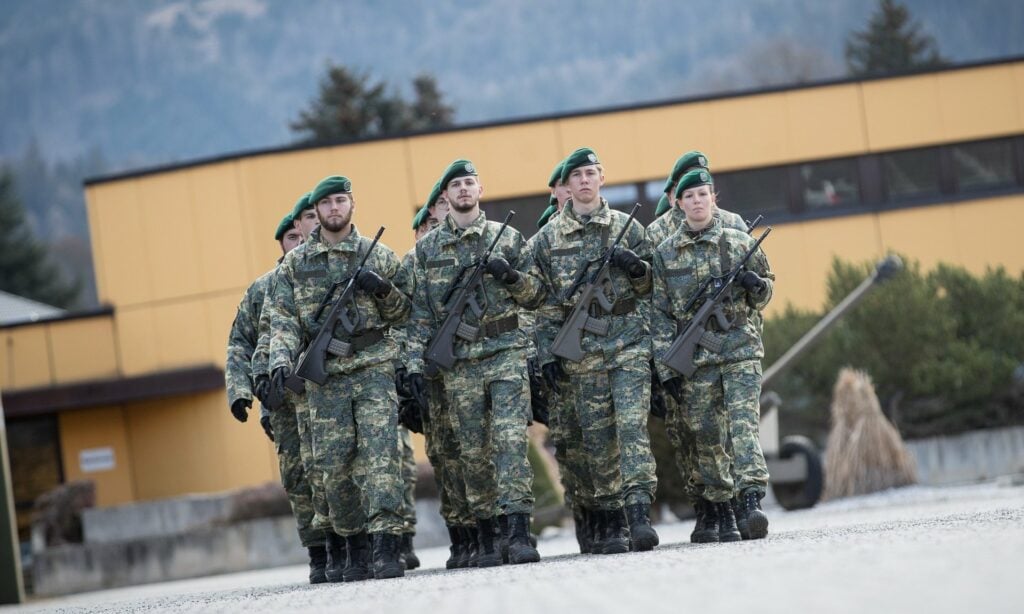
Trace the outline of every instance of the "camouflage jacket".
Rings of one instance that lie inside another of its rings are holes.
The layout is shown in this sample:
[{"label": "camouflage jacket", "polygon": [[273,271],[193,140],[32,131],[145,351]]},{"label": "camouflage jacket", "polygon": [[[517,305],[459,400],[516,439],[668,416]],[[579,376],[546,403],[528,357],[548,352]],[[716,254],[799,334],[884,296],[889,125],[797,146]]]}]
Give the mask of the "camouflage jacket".
[{"label": "camouflage jacket", "polygon": [[227,346],[225,372],[225,382],[229,405],[240,399],[253,400],[253,390],[255,378],[251,364],[258,340],[258,325],[263,311],[264,299],[274,271],[270,270],[250,285],[238,307],[229,335]]},{"label": "camouflage jacket", "polygon": [[[568,310],[574,307],[580,291],[571,296],[565,296],[583,266],[600,258],[622,229],[628,218],[627,214],[613,210],[605,199],[585,223],[572,209],[571,201],[567,202],[562,212],[540,230],[532,242],[533,258],[549,290],[547,300],[536,316],[536,329],[538,362],[543,365],[556,359],[550,352],[550,347],[563,323]],[[636,305],[632,310],[620,315],[604,315],[611,323],[606,337],[583,331],[581,347],[587,356],[578,363],[563,361],[564,368],[571,373],[609,369],[639,359],[648,360],[650,353],[648,322],[643,304],[651,289],[651,273],[649,269],[642,278],[633,279],[615,266],[609,266],[613,289],[609,296],[624,306],[631,301]],[[630,248],[646,261],[650,261],[649,245],[645,240],[643,227],[634,220],[620,244]]]},{"label": "camouflage jacket", "polygon": [[[371,240],[361,236],[353,224],[349,237],[332,247],[320,239],[320,229],[315,230],[307,241],[287,254],[278,269],[272,294],[265,307],[270,311],[270,326],[269,363],[271,372],[284,366],[294,369],[294,362],[301,351],[317,332],[330,307],[325,308],[320,322],[313,320],[319,305],[333,284],[348,280],[369,248]],[[325,367],[328,374],[348,373],[364,367],[395,359],[398,354],[398,346],[387,327],[404,323],[409,313],[409,301],[404,293],[407,285],[394,252],[379,242],[367,261],[367,268],[396,285],[382,300],[375,299],[358,290],[355,294],[357,307],[363,319],[362,326],[352,334],[358,336],[373,330],[385,333],[384,339],[347,357],[328,356]],[[349,336],[339,322],[334,334],[337,339],[347,340]],[[342,293],[339,288],[334,298]]]},{"label": "camouflage jacket", "polygon": [[[660,379],[664,381],[679,375],[658,360],[670,346],[677,334],[688,324],[693,313],[683,313],[683,308],[701,284],[710,276],[722,276],[738,263],[756,241],[747,233],[725,227],[716,218],[705,231],[693,237],[685,224],[657,247],[654,253],[654,280],[652,321],[654,357]],[[725,300],[725,316],[734,323],[727,331],[720,331],[715,323],[708,328],[724,342],[721,353],[715,353],[700,345],[694,353],[694,364],[699,367],[763,358],[764,352],[757,321],[753,316],[767,305],[772,295],[774,275],[763,252],[759,249],[748,262],[747,269],[753,271],[766,280],[767,289],[759,295],[750,295],[736,283],[732,290],[732,297]]]},{"label": "camouflage jacket", "polygon": [[[423,373],[425,368],[423,354],[435,332],[448,314],[444,298],[461,268],[474,264],[490,244],[501,227],[500,223],[487,220],[483,211],[466,229],[459,229],[450,214],[442,224],[420,239],[416,244],[413,265],[413,305],[408,338],[409,350],[408,370]],[[491,256],[505,258],[520,274],[520,279],[509,287],[485,273],[482,278],[485,296],[476,299],[487,306],[481,322],[470,310],[466,310],[463,320],[473,326],[503,319],[520,313],[521,308],[534,309],[544,300],[546,290],[539,278],[521,234],[509,225],[502,235]],[[454,352],[457,359],[475,359],[488,357],[506,349],[527,347],[528,337],[521,327],[492,337],[484,337],[472,342],[455,339]]]},{"label": "camouflage jacket", "polygon": [[[680,227],[685,220],[685,213],[677,206],[673,205],[666,213],[656,218],[646,229],[646,237],[652,249],[657,249],[660,244]],[[725,228],[732,228],[744,232],[749,230],[746,223],[741,216],[735,213],[716,207],[714,216],[720,220]]]}]

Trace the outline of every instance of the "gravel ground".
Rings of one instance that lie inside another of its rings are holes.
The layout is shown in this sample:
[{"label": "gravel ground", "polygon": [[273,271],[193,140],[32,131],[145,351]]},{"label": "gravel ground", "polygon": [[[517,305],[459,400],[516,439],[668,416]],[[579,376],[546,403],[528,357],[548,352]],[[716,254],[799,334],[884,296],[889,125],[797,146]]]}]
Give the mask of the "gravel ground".
[{"label": "gravel ground", "polygon": [[539,564],[478,570],[444,571],[445,549],[435,548],[419,552],[424,568],[396,580],[313,586],[306,584],[306,567],[298,566],[89,593],[4,608],[0,612],[69,611],[183,612],[335,610],[353,614],[390,612],[443,614],[450,613],[619,612],[749,612],[759,614],[777,612],[956,612],[1024,612],[1024,487],[1020,479],[979,485],[939,488],[913,487],[822,504],[810,510],[791,512],[769,507],[770,535],[766,540],[718,545],[692,545],[688,540],[693,521],[659,524],[662,545],[653,552],[611,556],[579,556],[569,530],[545,536],[538,545],[544,560]]}]

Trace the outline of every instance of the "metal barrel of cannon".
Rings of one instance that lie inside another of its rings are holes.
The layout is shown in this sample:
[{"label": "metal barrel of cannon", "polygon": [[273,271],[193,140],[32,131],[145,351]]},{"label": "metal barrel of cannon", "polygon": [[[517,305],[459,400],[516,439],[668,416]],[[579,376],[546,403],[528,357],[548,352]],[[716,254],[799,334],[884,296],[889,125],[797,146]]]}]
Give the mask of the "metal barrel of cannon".
[{"label": "metal barrel of cannon", "polygon": [[768,467],[772,491],[777,501],[786,509],[799,509],[811,507],[819,500],[824,486],[824,474],[820,451],[809,438],[797,434],[780,439],[778,414],[782,399],[771,390],[771,385],[817,343],[845,314],[858,305],[871,290],[900,271],[904,265],[897,255],[889,255],[877,264],[873,272],[847,296],[818,322],[764,372],[762,379],[760,442]]}]

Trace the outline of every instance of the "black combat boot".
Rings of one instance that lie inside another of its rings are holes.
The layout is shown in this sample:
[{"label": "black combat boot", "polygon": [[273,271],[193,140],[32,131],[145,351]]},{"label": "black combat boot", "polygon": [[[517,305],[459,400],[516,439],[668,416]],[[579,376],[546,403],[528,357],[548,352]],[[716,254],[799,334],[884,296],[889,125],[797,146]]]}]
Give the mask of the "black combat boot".
[{"label": "black combat boot", "polygon": [[346,565],[347,554],[346,539],[331,531],[326,534],[326,559],[325,580],[331,582],[343,582],[343,572]]},{"label": "black combat boot", "polygon": [[649,517],[650,506],[646,504],[635,504],[626,507],[630,538],[630,550],[635,551],[649,551],[659,544],[659,536],[651,525]]},{"label": "black combat boot", "polygon": [[718,543],[718,532],[717,515],[714,514],[713,503],[701,498],[697,500],[694,506],[696,517],[696,523],[690,539],[692,543]]},{"label": "black combat boot", "polygon": [[530,523],[529,514],[522,513],[508,515],[509,533],[509,562],[513,564],[531,563],[540,562],[540,555],[536,548],[531,544]]},{"label": "black combat boot", "polygon": [[315,584],[327,582],[328,580],[326,573],[327,559],[327,550],[322,544],[317,546],[311,546],[307,548],[310,560],[309,565],[310,570],[309,574],[310,584]]},{"label": "black combat boot", "polygon": [[474,526],[466,526],[461,528],[463,536],[463,545],[465,557],[465,564],[462,566],[467,568],[476,567],[479,556],[478,535],[478,529]]},{"label": "black combat boot", "polygon": [[592,544],[593,540],[589,510],[581,506],[573,506],[573,515],[576,537],[581,554],[590,554],[592,551]]},{"label": "black combat boot", "polygon": [[448,526],[447,528],[451,542],[450,551],[450,556],[446,562],[446,569],[455,569],[465,567],[466,565],[467,554],[463,542],[463,535],[462,528],[457,526]]},{"label": "black combat boot", "polygon": [[420,566],[420,561],[414,550],[413,543],[413,539],[414,533],[403,533],[401,536],[401,544],[400,555],[406,569],[413,570]]},{"label": "black combat boot", "polygon": [[509,564],[509,543],[510,533],[509,516],[505,514],[498,515],[498,520],[500,531],[500,545],[503,564]]},{"label": "black combat boot", "polygon": [[478,519],[477,524],[478,533],[477,548],[477,559],[476,566],[482,568],[502,565],[502,558],[500,550],[500,530],[498,522],[496,518],[493,517],[484,519]]},{"label": "black combat boot", "polygon": [[373,578],[371,548],[367,534],[363,532],[356,535],[345,537],[348,552],[347,563],[343,571],[343,582],[350,582],[367,580]]},{"label": "black combat boot", "polygon": [[742,538],[736,524],[735,516],[731,505],[729,501],[713,503],[717,518],[719,542],[731,542],[740,541]]},{"label": "black combat boot", "polygon": [[761,508],[760,501],[763,495],[755,489],[749,487],[740,496],[737,507],[742,511],[737,516],[737,525],[743,539],[762,539],[767,536],[768,528],[768,520]]},{"label": "black combat boot", "polygon": [[621,554],[629,551],[629,539],[624,510],[620,508],[615,510],[602,510],[594,512],[599,516],[599,532],[592,552],[599,554]]},{"label": "black combat boot", "polygon": [[373,574],[375,579],[384,579],[401,577],[405,576],[405,569],[400,558],[401,542],[401,536],[387,533],[373,533],[372,537],[373,547]]}]

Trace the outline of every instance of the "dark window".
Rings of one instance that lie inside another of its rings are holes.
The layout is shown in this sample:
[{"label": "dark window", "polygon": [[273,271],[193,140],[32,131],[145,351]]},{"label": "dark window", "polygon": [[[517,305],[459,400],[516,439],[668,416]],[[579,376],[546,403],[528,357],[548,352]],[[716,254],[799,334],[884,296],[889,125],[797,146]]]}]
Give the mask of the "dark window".
[{"label": "dark window", "polygon": [[644,192],[648,203],[656,204],[664,193],[664,186],[665,182],[664,178],[659,180],[649,181],[644,184]]},{"label": "dark window", "polygon": [[798,168],[800,179],[802,197],[805,208],[809,210],[857,205],[861,203],[861,199],[856,158],[801,164]]},{"label": "dark window", "polygon": [[63,480],[58,429],[56,416],[41,417],[12,420],[7,423],[12,486],[16,511],[19,540],[24,541],[29,539],[32,510],[36,498],[61,484]]},{"label": "dark window", "polygon": [[610,206],[616,209],[624,210],[628,212],[639,199],[636,183],[629,184],[607,185],[602,186],[600,192],[602,197],[608,201]]},{"label": "dark window", "polygon": [[1012,186],[1015,182],[1013,144],[1011,140],[993,141],[955,145],[951,149],[959,190],[965,192],[999,188]]},{"label": "dark window", "polygon": [[550,194],[546,193],[522,197],[497,200],[481,199],[481,207],[484,211],[488,220],[502,222],[509,211],[515,211],[515,214],[510,222],[510,226],[516,229],[526,238],[531,237],[537,230],[537,221],[543,211],[547,207]]},{"label": "dark window", "polygon": [[715,176],[715,189],[718,195],[718,204],[723,208],[742,215],[746,218],[751,218],[757,215],[784,212],[788,210],[789,181],[785,166],[720,174]]},{"label": "dark window", "polygon": [[884,179],[890,201],[903,201],[938,196],[940,191],[939,156],[937,147],[885,154],[882,156]]}]

